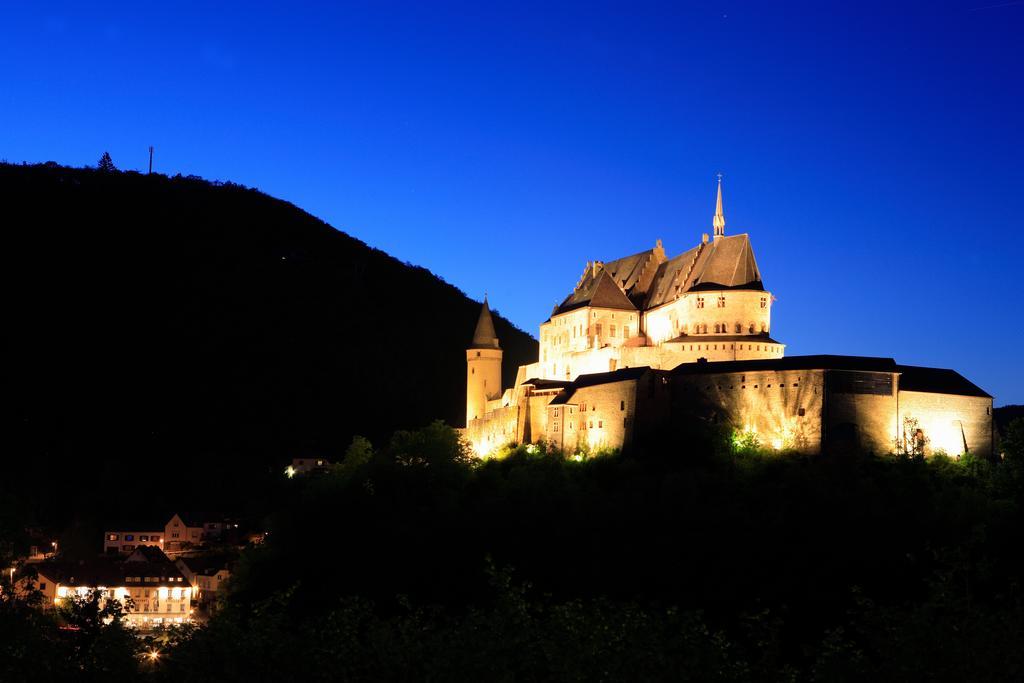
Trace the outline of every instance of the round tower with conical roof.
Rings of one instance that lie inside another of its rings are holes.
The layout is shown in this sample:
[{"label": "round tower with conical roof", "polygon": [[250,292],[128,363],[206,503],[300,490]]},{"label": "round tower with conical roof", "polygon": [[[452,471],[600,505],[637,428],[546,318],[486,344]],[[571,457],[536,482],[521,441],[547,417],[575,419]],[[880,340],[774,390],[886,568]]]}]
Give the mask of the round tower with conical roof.
[{"label": "round tower with conical roof", "polygon": [[466,423],[468,427],[471,420],[483,417],[486,412],[487,401],[501,397],[501,366],[503,353],[500,347],[486,297],[485,297],[471,345],[467,350],[467,380]]}]

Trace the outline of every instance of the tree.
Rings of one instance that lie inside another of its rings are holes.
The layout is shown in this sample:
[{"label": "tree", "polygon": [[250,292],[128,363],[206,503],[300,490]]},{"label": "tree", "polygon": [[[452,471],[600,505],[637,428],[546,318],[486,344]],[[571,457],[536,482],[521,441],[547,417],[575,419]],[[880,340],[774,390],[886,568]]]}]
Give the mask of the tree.
[{"label": "tree", "polygon": [[98,170],[104,172],[113,172],[117,170],[109,154],[109,152],[105,151],[98,162],[97,167]]},{"label": "tree", "polygon": [[924,433],[917,418],[908,415],[903,417],[902,434],[895,440],[896,452],[900,455],[919,458],[924,457],[926,448],[930,440]]},{"label": "tree", "polygon": [[134,676],[138,669],[138,655],[141,643],[125,622],[125,613],[135,607],[129,597],[124,604],[119,600],[110,598],[101,589],[92,589],[83,595],[73,594],[61,601],[57,612],[66,626],[76,665],[86,676],[108,677],[113,680],[127,680]]}]

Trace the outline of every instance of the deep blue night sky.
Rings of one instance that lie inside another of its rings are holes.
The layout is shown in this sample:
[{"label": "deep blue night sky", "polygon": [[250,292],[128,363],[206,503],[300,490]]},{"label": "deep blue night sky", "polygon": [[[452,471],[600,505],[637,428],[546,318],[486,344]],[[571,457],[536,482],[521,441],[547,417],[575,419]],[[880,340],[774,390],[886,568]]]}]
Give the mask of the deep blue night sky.
[{"label": "deep blue night sky", "polygon": [[293,202],[337,227],[404,260],[425,266],[478,299],[487,291],[494,306],[533,335],[555,303],[569,293],[588,259],[608,260],[648,248],[660,237],[672,256],[711,232],[715,172],[725,173],[726,233],[750,232],[767,287],[776,295],[772,335],[788,345],[787,354],[832,353],[893,356],[903,363],[954,367],[996,396],[996,404],[1024,403],[1024,374],[1020,360],[1024,310],[1019,301],[1024,222],[1024,2],[975,0],[944,3],[627,3],[531,4],[263,3],[8,3],[0,25],[0,159],[86,165],[108,150],[120,168],[145,169],[148,144],[156,145],[156,170],[240,182]]}]

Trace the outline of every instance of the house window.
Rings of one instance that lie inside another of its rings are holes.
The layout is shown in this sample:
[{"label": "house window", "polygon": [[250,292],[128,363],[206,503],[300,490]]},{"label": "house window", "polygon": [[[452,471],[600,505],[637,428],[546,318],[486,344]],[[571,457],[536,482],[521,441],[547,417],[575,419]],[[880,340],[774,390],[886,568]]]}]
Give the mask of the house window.
[{"label": "house window", "polygon": [[630,327],[631,326],[627,325],[623,327],[623,338],[626,339],[630,338]]},{"label": "house window", "polygon": [[589,423],[589,428],[593,428],[594,427],[592,419]]},{"label": "house window", "polygon": [[697,297],[696,302],[696,307],[699,308],[704,308],[704,298],[702,297]]},{"label": "house window", "polygon": [[119,534],[108,534],[108,537],[107,537],[109,541],[115,541],[119,540]]},{"label": "house window", "polygon": [[603,422],[604,421],[600,420],[598,422],[598,428],[603,428]]},{"label": "house window", "polygon": [[602,334],[602,326],[601,324],[597,324],[595,325],[596,333],[595,331],[596,336],[600,337]]},{"label": "house window", "polygon": [[616,327],[613,323],[612,325],[610,325],[609,331],[610,337],[614,338],[616,334]]},{"label": "house window", "polygon": [[798,411],[798,416],[802,417],[805,416],[805,409],[803,408],[799,408]]},{"label": "house window", "polygon": [[45,591],[47,586],[46,582],[40,582],[38,588],[39,591]]},{"label": "house window", "polygon": [[760,307],[763,309],[767,307],[767,297],[761,297],[760,300]]},{"label": "house window", "polygon": [[724,308],[725,306],[725,298],[724,296],[720,296],[719,295],[717,304],[719,308]]},{"label": "house window", "polygon": [[737,333],[737,334],[742,332],[742,327],[741,323],[737,322],[735,325],[735,333]]},{"label": "house window", "polygon": [[134,540],[134,536],[129,534],[127,534],[124,536],[124,540],[127,541],[132,541]]},{"label": "house window", "polygon": [[142,542],[148,541],[149,540],[149,536],[147,535],[140,535],[139,537],[139,541]]}]

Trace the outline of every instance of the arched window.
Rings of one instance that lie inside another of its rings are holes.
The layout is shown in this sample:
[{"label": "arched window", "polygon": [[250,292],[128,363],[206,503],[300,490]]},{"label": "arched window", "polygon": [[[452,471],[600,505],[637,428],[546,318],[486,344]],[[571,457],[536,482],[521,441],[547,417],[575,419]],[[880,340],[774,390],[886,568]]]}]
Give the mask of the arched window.
[{"label": "arched window", "polygon": [[742,332],[742,327],[741,323],[737,322],[735,324],[735,333],[737,333],[737,334]]},{"label": "arched window", "polygon": [[754,321],[749,323],[748,332],[752,335],[755,331],[755,325]]},{"label": "arched window", "polygon": [[767,333],[767,324],[763,322],[761,324],[761,332],[763,333]]}]

